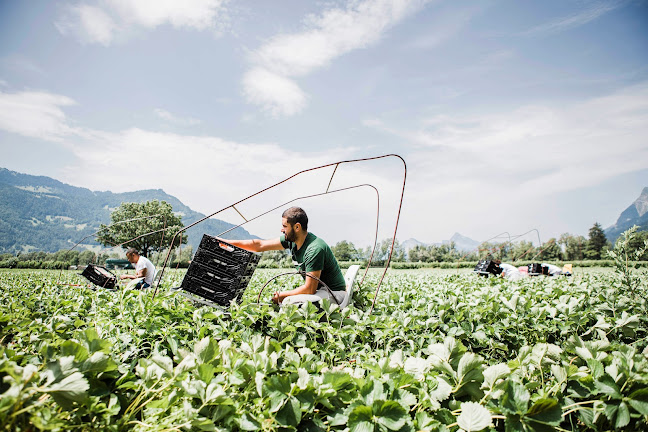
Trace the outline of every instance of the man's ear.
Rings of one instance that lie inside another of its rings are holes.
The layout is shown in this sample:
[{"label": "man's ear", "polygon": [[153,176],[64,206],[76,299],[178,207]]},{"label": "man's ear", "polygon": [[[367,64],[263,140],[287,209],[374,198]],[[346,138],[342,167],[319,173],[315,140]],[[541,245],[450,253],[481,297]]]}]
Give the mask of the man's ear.
[{"label": "man's ear", "polygon": [[302,228],[300,223],[298,222],[293,225],[293,230],[300,231],[301,229]]}]

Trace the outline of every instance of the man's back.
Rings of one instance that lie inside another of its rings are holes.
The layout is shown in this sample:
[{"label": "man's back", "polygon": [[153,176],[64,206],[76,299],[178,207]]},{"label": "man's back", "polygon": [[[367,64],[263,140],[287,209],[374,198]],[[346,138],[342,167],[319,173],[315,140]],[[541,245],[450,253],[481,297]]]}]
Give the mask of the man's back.
[{"label": "man's back", "polygon": [[147,284],[152,285],[155,274],[155,267],[152,262],[145,257],[140,256],[136,265],[136,272],[141,269],[146,268],[146,272],[144,280]]}]

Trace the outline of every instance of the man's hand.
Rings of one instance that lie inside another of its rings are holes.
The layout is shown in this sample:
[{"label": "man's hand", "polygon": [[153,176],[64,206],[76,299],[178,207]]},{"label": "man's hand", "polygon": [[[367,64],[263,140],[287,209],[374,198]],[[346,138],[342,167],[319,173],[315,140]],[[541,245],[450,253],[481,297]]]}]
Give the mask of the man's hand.
[{"label": "man's hand", "polygon": [[272,300],[273,303],[277,304],[281,303],[286,296],[285,297],[284,293],[279,292],[275,292],[273,295]]}]

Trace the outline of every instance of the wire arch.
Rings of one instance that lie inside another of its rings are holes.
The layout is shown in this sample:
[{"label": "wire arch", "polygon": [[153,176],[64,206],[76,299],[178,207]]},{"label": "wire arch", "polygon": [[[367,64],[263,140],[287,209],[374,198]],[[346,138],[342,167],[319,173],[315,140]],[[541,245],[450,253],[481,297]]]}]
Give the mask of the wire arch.
[{"label": "wire arch", "polygon": [[[373,161],[391,157],[399,159],[403,164],[403,181],[398,208],[395,225],[389,252],[382,275],[379,280],[369,314],[373,312],[378,294],[382,283],[391,262],[403,201],[407,175],[407,168],[405,160],[399,155],[395,154],[387,154],[379,156],[339,161],[303,170],[296,173],[272,185],[258,191],[203,218],[177,231],[171,240],[170,245],[174,244],[177,236],[183,232],[228,209],[233,209],[247,221],[235,206],[291,180],[302,174],[330,167],[335,167],[332,174],[325,192],[318,195],[324,195],[335,192],[329,190],[330,186],[339,166],[345,164]],[[171,247],[169,247],[162,269],[158,284],[153,294],[153,298],[155,298],[171,254]],[[370,266],[368,263],[366,272]],[[266,214],[273,210],[269,210]]]}]

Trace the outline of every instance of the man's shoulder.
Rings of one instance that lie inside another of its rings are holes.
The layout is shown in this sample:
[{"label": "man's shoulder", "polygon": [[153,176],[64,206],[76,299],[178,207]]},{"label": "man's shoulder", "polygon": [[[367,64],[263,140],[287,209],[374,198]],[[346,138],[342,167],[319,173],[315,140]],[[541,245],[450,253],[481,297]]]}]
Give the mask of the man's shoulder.
[{"label": "man's shoulder", "polygon": [[317,251],[321,251],[325,250],[329,248],[328,244],[322,239],[318,237],[311,233],[307,234],[310,236],[312,235],[313,236],[306,240],[308,241],[307,250]]}]

